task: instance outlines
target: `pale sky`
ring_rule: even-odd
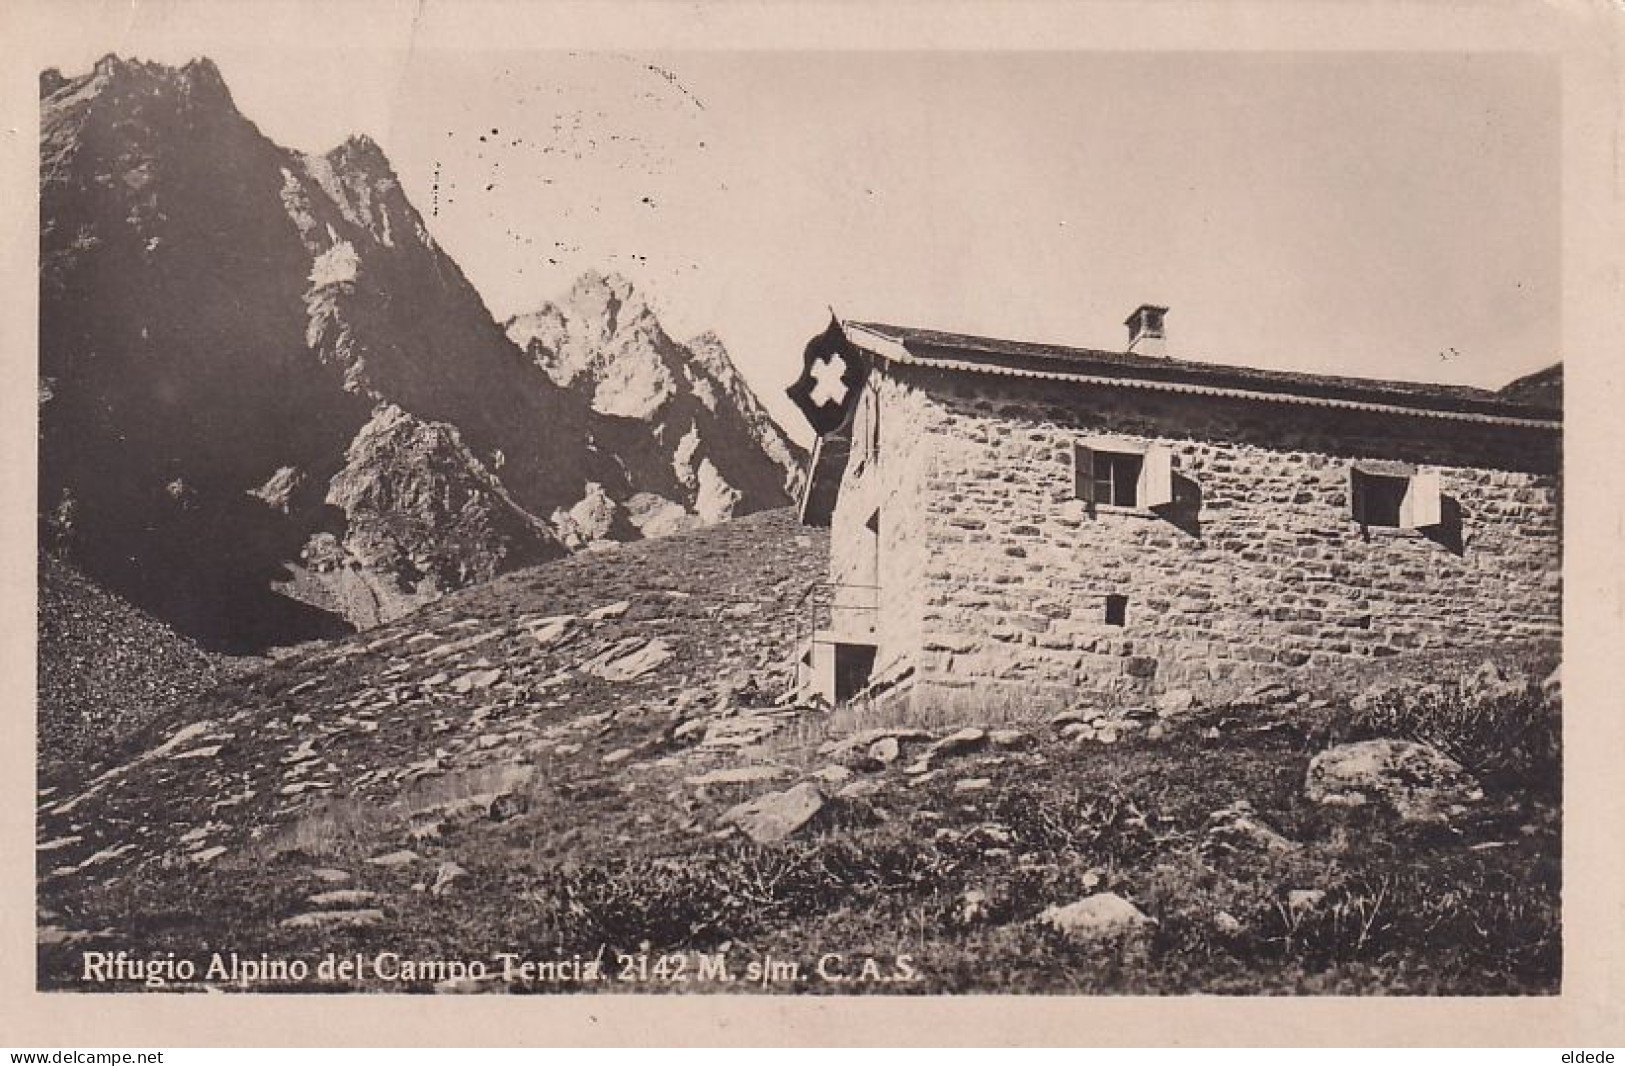
[[[55,63],[72,76],[107,50],[175,63],[205,52],[217,62],[240,108],[279,144],[315,152],[364,131],[384,146],[413,201],[500,319],[558,296],[584,270],[620,271],[646,290],[673,335],[718,331],[758,394],[802,441],[808,436],[782,391],[798,372],[800,347],[836,311],[843,317],[1104,348],[1124,345],[1123,318],[1140,302],[1167,304],[1170,355],[1247,365],[1496,387],[1560,358],[1559,78],[1555,60],[1505,54],[1357,54],[1002,52],[462,52],[423,47],[372,51],[214,46],[195,30],[161,24],[62,49]]]

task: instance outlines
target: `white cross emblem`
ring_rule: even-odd
[[[846,370],[846,361],[836,353],[826,359],[815,362],[811,368],[810,373],[816,384],[811,394],[812,401],[821,407],[829,403],[842,404],[849,390],[843,380]]]

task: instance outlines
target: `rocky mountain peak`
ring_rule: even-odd
[[[795,494],[801,475],[802,453],[770,418],[736,368],[720,336],[707,330],[686,345],[673,339],[662,326],[647,297],[625,276],[588,271],[577,279],[563,298],[508,320],[506,331],[556,383],[584,395],[597,413],[647,424],[663,464],[668,466],[708,521],[753,509],[740,501]]]
[[[236,110],[230,92],[217,66],[208,57],[198,57],[178,67],[108,53],[97,61],[89,74],[77,79],[64,78],[55,68],[46,71],[41,80],[43,95],[49,96],[69,84],[75,83],[93,93],[136,94],[158,97],[169,97],[186,103],[215,105]]]
[[[623,276],[589,271],[559,301],[500,326],[456,263],[433,240],[379,144],[361,134],[320,155],[280,148],[235,109],[214,65],[201,59],[178,69],[110,56],[79,77],[41,74],[41,443],[39,509],[42,533],[94,579],[206,647],[247,651],[376,624],[455,588],[581,547],[651,536],[784,505],[800,459],[730,368],[719,340],[697,353],[668,337],[646,296]]]

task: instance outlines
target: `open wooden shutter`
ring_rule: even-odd
[[[1095,504],[1095,472],[1094,463],[1095,453],[1090,447],[1075,444],[1074,457],[1075,497],[1091,505]]]
[[[1366,521],[1365,492],[1365,476],[1357,467],[1351,466],[1348,472],[1349,482],[1350,516],[1352,520],[1363,525]]]
[[[1442,500],[1439,474],[1435,471],[1423,471],[1412,476],[1405,496],[1401,505],[1400,524],[1406,528],[1427,528],[1442,524]]]
[[[1152,445],[1144,452],[1138,495],[1140,505],[1149,509],[1170,505],[1173,501],[1173,492],[1171,462],[1171,451],[1162,445]]]

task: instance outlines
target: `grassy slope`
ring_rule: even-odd
[[[1162,737],[1127,728],[1113,745],[1067,739],[1035,722],[1020,742],[933,760],[931,773],[905,774],[915,750],[887,768],[854,771],[874,795],[832,800],[809,828],[779,845],[756,845],[717,823],[727,806],[824,770],[824,719],[770,706],[783,685],[799,596],[821,576],[824,544],[778,513],[513,574],[389,626],[267,669],[168,716],[88,774],[47,765],[41,819],[41,853],[42,983],[76,989],[81,949],[164,951],[205,961],[212,950],[316,961],[329,951],[486,962],[505,950],[533,959],[601,958],[618,977],[617,955],[649,956],[646,982],[520,981],[515,990],[569,990],[1519,993],[1556,991],[1559,969],[1556,781],[1505,790],[1451,829],[1409,827],[1377,809],[1317,808],[1301,795],[1307,760],[1349,729],[1338,707],[1214,708],[1168,723]],[[1093,946],[1072,945],[1034,919],[1047,906],[1108,888],[1132,900],[1158,922],[1145,939]],[[607,682],[575,668],[632,637],[666,640],[675,656],[641,679]],[[307,897],[333,887],[369,891],[377,922],[360,928],[288,928],[283,921],[320,908]],[[1278,852],[1212,831],[1214,811],[1240,800],[1297,846]],[[814,975],[822,954],[842,953],[844,973],[894,977],[903,954],[921,979],[834,984]],[[709,769],[776,766],[776,782],[699,786],[686,780]],[[742,750],[703,745],[703,732],[743,722],[774,732]],[[295,987],[429,990],[436,974],[418,981],[306,980]],[[698,953],[725,954],[735,982],[699,981]],[[458,818],[436,804],[511,792]],[[751,982],[749,967],[771,958],[800,966]],[[142,759],[182,727],[208,721],[166,753]],[[1358,675],[1313,679],[1334,694],[1364,684]],[[544,647],[548,615],[579,616]],[[416,857],[397,867],[367,861],[405,847]],[[624,616],[593,621],[586,612],[629,600]],[[1293,890],[1324,891],[1319,904],[1294,909]],[[446,892],[432,891],[452,863],[462,874]],[[454,691],[469,674],[488,687]]]

